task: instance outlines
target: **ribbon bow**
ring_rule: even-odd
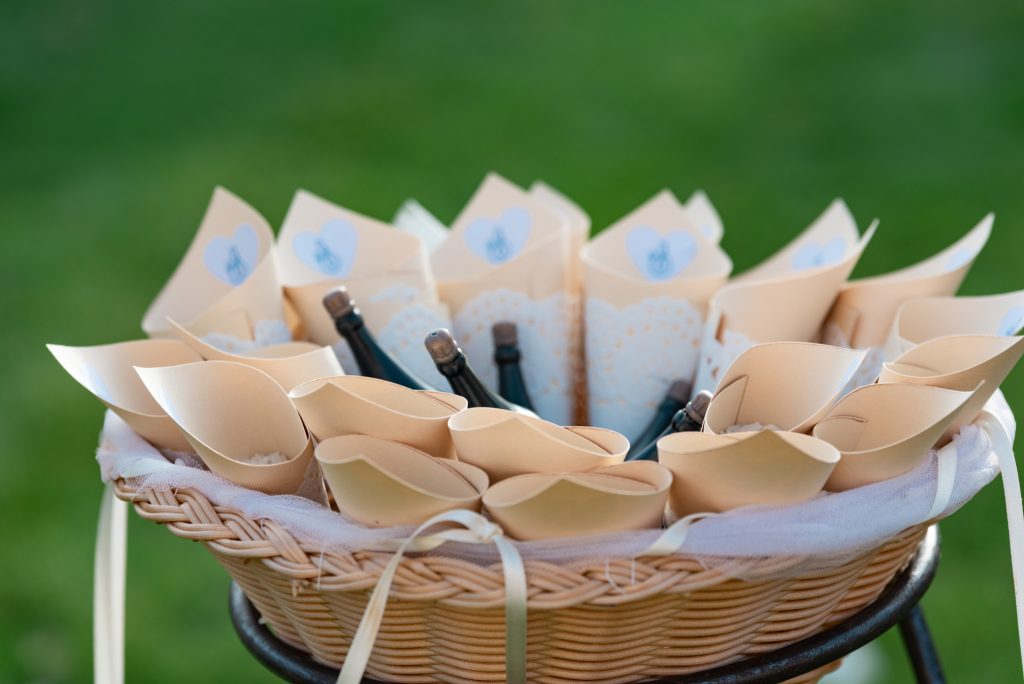
[[[429,551],[449,541],[483,544],[493,543],[497,547],[503,565],[506,599],[506,678],[508,682],[526,683],[527,585],[525,570],[519,551],[504,535],[502,528],[476,513],[466,510],[456,509],[436,515],[420,525],[412,535],[404,540],[384,540],[367,545],[368,550],[395,551],[393,556],[382,573],[368,602],[362,619],[353,639],[338,679],[338,684],[358,684],[364,672],[383,618],[391,585],[404,553],[408,551]],[[464,529],[447,529],[425,536],[419,536],[427,529],[442,522],[451,522],[462,525]]]

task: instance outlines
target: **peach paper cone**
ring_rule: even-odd
[[[268,374],[287,391],[309,380],[342,374],[342,369],[333,349],[306,342],[291,342],[250,349],[244,355],[224,351],[198,337],[184,327],[171,320],[173,334],[206,360],[232,361],[256,368]]]
[[[134,367],[163,367],[202,361],[201,357],[185,345],[175,340],[151,339],[88,347],[71,347],[51,344],[46,346],[64,369],[78,382],[121,418],[138,434],[156,447],[180,451],[190,451],[191,447],[180,429],[157,403],[140,380]]]
[[[898,311],[886,346],[886,359],[892,360],[919,344],[935,338],[953,335],[987,335],[1010,336],[1018,334],[1024,326],[1024,290],[996,295],[963,297],[934,297],[917,299],[905,303]]]
[[[413,390],[387,381],[361,376],[340,376],[316,379],[294,388],[289,395],[309,429],[318,440],[322,441],[332,437],[353,434],[361,434],[402,442],[438,458],[455,458],[455,451],[448,425],[449,418],[467,407],[466,399],[458,395],[439,392]]]
[[[684,206],[666,189],[597,236],[582,251],[585,297],[585,344],[587,360],[588,412],[590,423],[618,431],[632,439],[639,435],[674,380],[691,380],[695,373],[708,302],[716,290],[726,283],[732,263],[719,246],[705,237]]]
[[[927,341],[911,349],[883,366],[878,383],[909,383],[974,393],[961,409],[949,427],[952,433],[973,422],[988,400],[1015,366],[1024,352],[1024,337],[971,335],[952,335]]]
[[[433,457],[408,445],[365,435],[346,435],[330,438],[318,444],[315,455],[340,511],[353,520],[372,527],[384,527],[419,524],[439,513],[454,509],[480,510],[481,498],[488,485],[487,475],[481,470],[468,464]]]
[[[990,236],[994,216],[989,214],[960,240],[932,257],[919,263],[887,274],[851,281],[842,288],[825,324],[826,334],[830,327],[852,348],[862,349],[884,345],[898,309],[904,302],[923,297],[953,296]]]
[[[807,435],[790,432],[766,430],[722,435],[694,432],[675,433],[658,440],[658,460],[674,474],[669,504],[674,514],[680,517],[699,512],[720,512],[748,505],[776,506],[793,504],[811,499],[821,491],[840,459],[838,450],[826,442]]]
[[[285,293],[300,318],[309,339],[318,344],[338,347],[347,373],[358,372],[346,343],[342,342],[322,302],[324,294],[340,285],[346,286],[362,312],[368,327],[383,347],[421,376],[436,383],[441,379],[421,348],[421,341],[431,330],[449,324],[447,310],[440,304],[424,246],[418,237],[332,203],[306,191],[298,190],[281,227],[276,250]]]
[[[569,223],[546,203],[493,173],[488,175],[455,221],[445,242],[431,255],[431,263],[438,282],[438,293],[451,311],[453,331],[476,374],[492,390],[497,388],[497,369],[493,357],[492,325],[499,321],[511,321],[517,325],[524,377],[535,411],[545,419],[566,425],[575,414],[574,362],[571,357],[574,341],[572,318],[573,307],[572,272],[569,255],[571,236]]]
[[[835,446],[843,456],[825,487],[830,491],[841,491],[891,478],[908,472],[921,463],[952,422],[956,415],[973,394],[913,384],[875,384],[858,388],[839,401],[825,418],[814,427],[813,435]]]
[[[483,500],[486,510],[508,535],[521,540],[531,540],[590,535],[661,527],[672,476],[668,470],[654,462],[636,461],[606,467],[587,473],[525,474],[504,480],[492,486],[485,494]]]
[[[191,328],[194,321],[201,317],[214,322],[226,316],[242,311],[251,328],[269,324],[285,326],[282,293],[272,252],[273,234],[269,225],[258,212],[227,190],[217,187],[198,231],[177,269],[146,312],[142,324],[144,331],[152,337],[166,337],[171,335],[167,319],[172,318]]]
[[[810,430],[839,397],[842,390],[864,360],[865,352],[811,343],[793,342],[777,342],[753,346],[740,354],[725,373],[706,411],[703,431],[722,435],[730,428],[755,424],[780,430],[802,433]]]
[[[724,225],[717,211],[703,190],[696,190],[683,205],[693,221],[697,224],[702,235],[710,241],[719,244],[724,234]]]
[[[836,200],[807,230],[768,260],[734,279],[713,296],[703,334],[694,391],[709,390],[718,385],[722,373],[743,350],[757,343],[784,341],[817,341],[823,323],[837,296],[874,233],[877,221],[858,239],[855,221],[842,200]]]
[[[246,365],[224,361],[207,361],[163,368],[136,368],[138,374],[156,401],[181,429],[196,452],[211,471],[239,485],[271,494],[292,494],[298,491],[312,459],[313,447],[301,419],[281,386],[265,372]],[[274,453],[287,459],[278,463],[258,463]]]
[[[451,416],[448,423],[459,460],[475,465],[486,471],[493,482],[517,475],[529,473],[575,472],[586,471],[622,462],[629,447],[628,441],[621,435],[612,431],[590,427],[562,427],[538,418],[496,408],[475,407]]]

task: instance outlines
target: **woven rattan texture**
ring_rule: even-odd
[[[733,580],[685,556],[582,562],[565,565],[526,561],[529,588],[528,675],[530,682],[625,682],[691,672],[781,648],[846,618],[875,599],[896,573],[906,565],[927,529],[924,525],[905,531],[883,547],[829,571],[803,577],[758,581]],[[117,481],[116,492],[144,518],[164,525],[175,535],[204,543],[242,588],[278,637],[329,665],[341,666],[372,589],[390,556],[381,552],[327,553],[304,547],[274,522],[249,520],[234,509],[215,506],[195,491],[137,491],[126,481]],[[372,678],[395,682],[504,681],[504,586],[500,565],[484,567],[439,555],[404,558],[394,581],[386,613],[367,672]],[[750,570],[767,570],[779,560],[752,561]],[[832,665],[795,681],[817,681]]]

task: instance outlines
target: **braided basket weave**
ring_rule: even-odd
[[[580,681],[625,682],[697,671],[781,648],[845,619],[874,600],[893,577],[908,563],[928,527],[921,524],[902,533],[882,547],[829,571],[796,578],[750,582],[732,579],[685,556],[580,562],[563,565],[528,560],[528,679],[532,682]],[[115,481],[116,496],[131,503],[140,517],[165,525],[175,535],[203,543],[234,578],[278,637],[329,665],[340,667],[370,595],[391,554],[376,552],[326,553],[302,545],[273,521],[248,519],[235,509],[215,506],[195,490],[137,490],[126,480]],[[402,559],[367,671],[369,677],[394,682],[504,681],[504,583],[500,565],[484,567],[438,555]],[[813,682],[838,665],[834,664],[793,681]],[[753,568],[766,569],[779,561],[755,561]]]

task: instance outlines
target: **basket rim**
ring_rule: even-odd
[[[324,594],[372,590],[393,554],[385,551],[352,551],[324,550],[295,539],[284,527],[269,519],[253,520],[234,507],[214,505],[203,493],[191,488],[171,489],[137,488],[131,480],[113,480],[113,494],[131,505],[141,518],[163,525],[176,536],[202,543],[219,557],[263,564],[291,585],[291,592],[311,589]],[[524,560],[528,580],[528,608],[554,610],[578,605],[613,606],[649,599],[664,594],[684,594],[731,582],[749,583],[752,592],[779,581],[778,573],[809,558],[802,556],[747,559],[744,577],[765,576],[747,580],[707,566],[695,557],[680,553],[665,556],[589,558],[560,563],[531,559]],[[506,604],[501,562],[483,565],[446,555],[439,550],[426,554],[406,554],[401,561],[389,596],[398,601],[437,601],[448,606],[474,609],[501,608]],[[812,596],[843,576],[861,573],[871,561],[906,553],[908,547],[919,543],[932,520],[901,531],[883,544],[825,570],[787,576],[800,582],[797,592]]]

